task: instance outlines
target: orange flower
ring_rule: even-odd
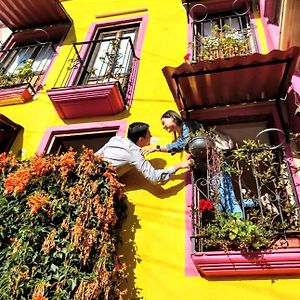
[[[30,159],[30,166],[33,176],[37,176],[39,177],[43,176],[48,173],[51,169],[52,162],[50,160],[40,156],[35,156]]]
[[[6,193],[10,194],[15,193],[19,193],[23,192],[26,188],[32,176],[30,170],[25,168],[21,168],[14,173],[10,173],[6,179],[4,179],[4,187],[6,191]]]
[[[31,208],[30,214],[35,215],[39,210],[44,209],[45,206],[49,203],[50,203],[49,196],[44,193],[45,192],[36,192],[32,195],[31,195],[27,198],[29,207]]]
[[[17,165],[17,161],[13,153],[11,152],[8,153],[4,152],[0,154],[0,172],[2,172],[2,174],[9,165],[13,166]]]
[[[48,235],[45,239],[44,241],[41,249],[44,253],[45,254],[49,254],[52,248],[53,249],[55,246],[55,241],[54,241],[56,233],[56,229],[53,229]]]
[[[84,230],[83,229],[83,225],[82,221],[80,217],[79,216],[76,220],[76,222],[74,228],[72,230],[71,244],[72,244],[74,248],[78,247],[80,245],[82,238]]]
[[[45,289],[45,287],[50,286],[51,286],[50,284],[45,282],[42,282],[36,286],[32,295],[32,300],[47,300],[48,298],[44,296]]]
[[[66,176],[69,172],[73,170],[76,162],[75,157],[76,152],[75,152],[71,150],[70,151],[60,156],[58,160],[57,164],[60,168],[60,170],[63,176]]]

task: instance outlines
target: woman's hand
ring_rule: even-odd
[[[155,147],[149,147],[145,148],[142,148],[142,154],[145,155],[149,154],[150,153],[158,151],[157,150],[157,148]]]

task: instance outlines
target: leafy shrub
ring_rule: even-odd
[[[13,155],[2,153],[0,159],[0,289],[1,299],[32,299],[36,300],[57,299],[120,299],[125,292],[119,289],[120,284],[126,277],[125,264],[121,262],[117,252],[117,245],[120,240],[119,235],[120,224],[126,213],[125,196],[123,192],[123,186],[117,181],[115,171],[100,157],[95,157],[92,150],[84,148],[80,154],[70,150],[66,153],[61,155],[36,156],[24,161],[17,161]]]

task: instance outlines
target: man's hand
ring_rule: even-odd
[[[157,150],[157,148],[155,147],[149,147],[145,148],[142,148],[142,154],[145,155],[149,154],[150,153],[158,151]]]
[[[177,170],[182,169],[190,169],[194,164],[194,163],[193,159],[190,159],[186,160],[175,165],[175,169]]]

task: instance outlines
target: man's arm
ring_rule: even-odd
[[[181,169],[188,169],[190,165],[190,160],[187,160],[165,169],[155,169],[148,160],[145,159],[143,155],[140,152],[139,155],[135,155],[135,159],[133,160],[131,164],[135,166],[137,170],[143,174],[145,178],[153,182],[161,182],[169,180],[172,175],[177,171]]]

